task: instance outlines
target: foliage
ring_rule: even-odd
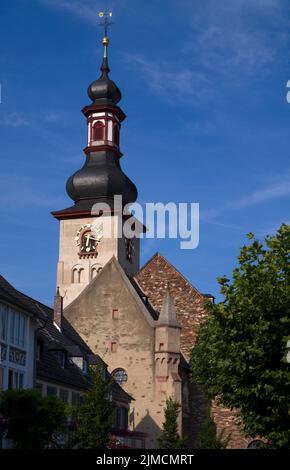
[[[197,438],[196,447],[198,449],[223,449],[227,447],[230,437],[224,438],[224,434],[223,430],[218,436],[217,433],[216,425],[210,413],[208,413],[208,417],[202,424]]]
[[[84,394],[84,403],[76,409],[77,418],[76,437],[84,448],[95,449],[103,449],[107,448],[111,440],[110,432],[114,421],[115,413],[115,406],[110,399],[112,387],[112,380],[107,380],[104,376],[104,372],[102,366],[95,366],[90,368],[90,373],[92,380],[92,388]]]
[[[35,390],[9,390],[1,393],[0,408],[0,413],[8,418],[8,423],[6,435],[7,439],[14,441],[15,447],[19,449],[43,449],[53,443],[55,433],[61,432],[65,429],[66,419],[65,406],[62,401],[54,397],[42,397],[39,391]]]
[[[264,245],[254,238],[253,234],[247,235],[251,243],[241,248],[238,267],[234,269],[232,281],[224,277],[219,279],[224,300],[218,304],[209,306],[208,320],[200,328],[196,346],[192,352],[191,361],[193,378],[207,389],[210,398],[217,397],[224,406],[238,409],[246,434],[252,437],[261,436],[277,448],[290,448],[290,417],[288,413],[290,406],[290,367],[285,358],[286,352],[286,339],[290,331],[290,272],[289,265],[290,243],[290,226],[283,224],[275,235],[266,237]]]
[[[165,416],[165,421],[163,425],[162,433],[158,439],[159,447],[161,449],[180,449],[185,447],[185,440],[180,437],[178,431],[178,417],[180,410],[180,404],[171,398],[171,397],[166,400],[166,404],[164,412]]]

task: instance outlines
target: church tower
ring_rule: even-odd
[[[107,35],[108,18],[105,17],[105,35],[103,39],[103,59],[101,67],[101,76],[88,87],[88,95],[91,101],[82,111],[86,119],[87,127],[87,144],[84,150],[85,156],[85,164],[68,179],[66,188],[68,194],[74,203],[71,207],[51,213],[60,223],[59,259],[57,273],[57,284],[63,297],[65,306],[72,302],[91,281],[111,258],[115,256],[126,273],[130,276],[136,274],[139,269],[139,238],[126,238],[123,234],[123,225],[128,215],[124,215],[124,207],[128,204],[134,203],[137,198],[137,190],[134,184],[123,172],[120,165],[122,154],[120,148],[120,137],[121,125],[126,116],[118,104],[121,99],[121,92],[115,83],[109,78],[108,51],[109,39]],[[119,197],[119,207],[114,206],[114,196]]]

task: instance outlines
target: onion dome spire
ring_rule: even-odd
[[[109,78],[108,51],[109,40],[107,30],[111,13],[101,13],[104,18],[105,32],[103,39],[103,58],[101,68],[101,76],[88,87],[88,94],[92,102],[81,110],[87,119],[87,145],[84,150],[86,159],[82,167],[78,170],[68,179],[66,188],[69,196],[74,202],[74,206],[52,213],[58,219],[77,217],[85,215],[91,215],[91,210],[96,202],[106,202],[112,209],[114,205],[114,196],[118,195],[122,197],[123,206],[135,202],[138,194],[136,186],[125,174],[122,170],[120,162],[122,155],[120,148],[121,125],[126,116],[122,110],[117,104],[121,99],[121,92],[115,83]]]

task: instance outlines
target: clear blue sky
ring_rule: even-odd
[[[2,87],[2,101],[0,107],[1,196],[0,200],[1,240],[0,272],[20,290],[50,305],[55,290],[58,249],[58,223],[49,212],[66,207],[70,203],[65,191],[66,179],[82,165],[86,134],[85,120],[80,111],[89,102],[86,92],[88,84],[99,76],[101,31],[97,24],[96,12],[107,6],[113,9],[115,25],[111,30],[110,60],[111,76],[121,88],[123,95],[121,105],[128,117],[122,129],[123,169],[138,186],[140,202],[153,201],[200,202],[202,218],[199,249],[181,251],[177,240],[144,240],[142,250],[143,263],[157,250],[166,256],[201,292],[219,293],[216,277],[225,274],[230,275],[246,233],[251,231],[261,238],[274,231],[283,222],[289,222],[290,173],[289,150],[290,124],[290,106],[286,101],[286,84],[290,77],[290,5],[288,0],[118,0],[112,2],[84,0],[0,0],[0,80]]]

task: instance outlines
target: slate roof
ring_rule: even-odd
[[[0,275],[0,299],[14,305],[20,309],[35,316],[35,317],[43,319],[46,315],[43,307],[48,308],[44,306],[44,305],[28,296],[15,289],[4,277]]]
[[[90,381],[75,364],[71,362],[68,357],[66,367],[62,368],[59,363],[57,359],[52,351],[49,347],[49,343],[44,343],[43,350],[41,356],[41,360],[36,360],[37,380],[44,380],[53,383],[57,383],[64,386],[69,386],[73,388],[83,390],[87,390],[90,385]]]

